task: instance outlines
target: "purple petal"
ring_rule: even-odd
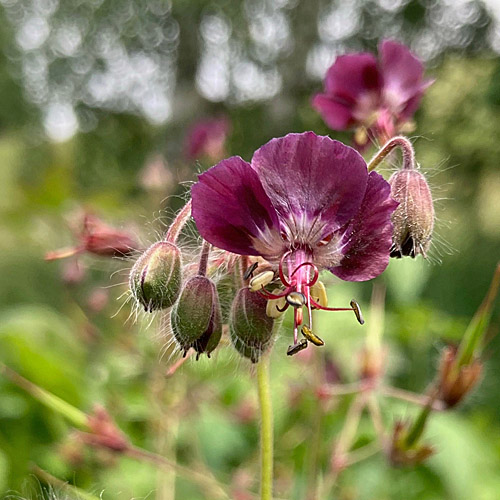
[[[435,79],[430,79],[422,83],[420,91],[408,100],[399,114],[399,119],[403,121],[410,119],[414,114],[418,108],[420,104],[421,99],[427,88],[434,83]]]
[[[305,236],[309,236],[316,219],[320,219],[325,231],[338,229],[356,214],[362,202],[368,176],[366,164],[361,155],[352,148],[323,136],[318,136],[311,131],[300,134],[290,134],[281,138],[273,139],[256,151],[252,159],[252,167],[257,171],[263,187],[281,218],[296,234],[299,229],[305,230]]]
[[[423,78],[424,68],[422,62],[404,45],[391,40],[383,40],[379,47],[379,51],[381,62],[381,66],[383,74],[385,91],[390,93],[389,99],[396,105],[402,106],[413,97],[422,94],[428,84],[423,82]]]
[[[354,103],[359,99],[360,95],[374,93],[379,94],[383,86],[383,78],[377,66],[377,61],[374,55],[367,53],[356,53],[339,56],[334,63],[328,70],[325,80],[325,89],[327,94],[334,96],[341,102]]]
[[[211,143],[217,142],[222,146],[229,132],[230,126],[230,122],[225,116],[217,118],[211,118],[198,121],[190,128],[186,137],[184,148],[187,159],[192,160],[199,158],[204,155],[209,155]]]
[[[317,94],[312,101],[312,105],[321,115],[326,124],[333,130],[345,130],[351,127],[351,126],[355,120],[352,111],[352,105],[345,104],[335,101],[335,98],[330,96],[327,94]]]
[[[221,162],[199,176],[199,181],[191,188],[192,200],[192,214],[199,232],[203,238],[217,247],[234,253],[246,255],[269,255],[281,250],[281,238],[279,234],[279,222],[276,212],[264,190],[257,174],[250,165],[239,157],[232,157]]]
[[[355,218],[351,221],[344,234],[342,241],[344,256],[339,265],[330,269],[333,274],[346,281],[364,281],[374,278],[383,272],[388,265],[392,239],[392,230],[391,215],[399,204],[390,197],[390,186],[379,173],[371,172],[368,177],[367,189],[360,209]]]

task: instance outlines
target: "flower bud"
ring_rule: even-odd
[[[175,338],[185,353],[192,347],[200,354],[206,352],[208,356],[217,346],[222,335],[221,312],[217,291],[214,282],[205,276],[198,275],[187,280],[179,298],[171,313],[171,321],[173,333]]]
[[[146,311],[152,312],[153,310],[164,309],[172,306],[175,302],[180,293],[181,283],[181,253],[178,247],[171,242],[161,241],[154,244],[147,249],[136,262],[131,271],[129,281],[130,289],[136,301],[142,305]]]
[[[434,211],[431,193],[425,177],[415,169],[402,169],[392,175],[389,180],[392,198],[400,203],[392,215],[393,228],[393,246],[390,257],[410,256],[414,258],[420,253],[425,257],[430,246],[434,223]]]
[[[479,358],[472,359],[468,364],[462,365],[457,365],[457,350],[449,345],[442,353],[440,362],[439,373],[439,397],[448,408],[454,407],[476,386],[480,379],[482,373],[483,365]]]
[[[397,421],[394,426],[392,438],[386,451],[390,462],[395,466],[413,466],[423,462],[435,452],[434,448],[430,445],[418,442],[412,443],[408,443],[408,437],[411,431],[411,426],[407,423],[401,421]]]
[[[243,288],[238,291],[232,305],[230,323],[230,331],[231,339],[235,347],[241,355],[248,358],[254,363],[258,361],[262,353],[269,345],[272,337],[274,320],[266,314],[267,299],[260,294],[252,292],[247,288]]]

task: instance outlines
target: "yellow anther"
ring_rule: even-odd
[[[300,292],[295,291],[290,293],[286,296],[286,300],[290,306],[297,308],[302,307],[306,302],[306,297]]]
[[[266,271],[261,273],[260,273],[250,280],[249,285],[249,289],[253,292],[260,290],[273,281],[274,277],[274,271]]]
[[[368,136],[367,131],[365,127],[359,127],[355,129],[354,138],[355,142],[358,144],[363,145],[367,143],[368,141]]]
[[[287,304],[285,296],[277,299],[271,299],[267,301],[266,309],[266,313],[268,317],[275,319],[280,317],[283,314],[285,306]]]
[[[305,326],[302,326],[301,332],[305,338],[315,345],[318,346],[323,346],[324,342],[321,338],[314,334],[310,328],[304,325]]]
[[[318,280],[314,285],[310,287],[310,293],[314,301],[318,303],[321,307],[328,307],[328,298],[325,286],[322,282]]]
[[[364,319],[359,305],[355,300],[351,300],[350,304],[354,312],[357,319],[360,324],[364,324]]]

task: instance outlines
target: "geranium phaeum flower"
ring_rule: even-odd
[[[391,215],[398,204],[390,196],[390,186],[378,173],[367,171],[367,166],[361,155],[353,149],[329,138],[306,132],[273,139],[256,151],[250,164],[239,157],[229,157],[199,176],[199,180],[192,188],[192,214],[202,237],[218,248],[242,255],[260,256],[277,268],[284,293],[272,294],[264,289],[260,290],[269,298],[294,297],[295,317],[295,342],[297,342],[297,328],[302,322],[302,304],[309,309],[309,322],[311,308],[329,309],[321,306],[311,296],[311,287],[317,282],[319,270],[326,269],[346,281],[365,281],[378,276],[387,267],[392,241]]]
[[[346,130],[352,128],[359,128],[354,140],[362,147],[369,137],[376,138],[384,142],[408,127],[425,91],[434,80],[423,80],[424,67],[422,63],[406,46],[391,40],[383,40],[379,46],[379,61],[372,53],[356,53],[339,56],[327,72],[324,83],[325,91],[315,96],[312,102],[314,108],[319,111],[327,125],[334,130]]]
[[[218,117],[201,120],[195,123],[189,130],[186,137],[185,146],[185,155],[189,161],[206,157],[215,162],[224,157],[225,153],[225,144],[230,128],[230,121],[225,117]]]

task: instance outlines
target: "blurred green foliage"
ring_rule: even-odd
[[[239,2],[178,1],[161,11],[161,2],[148,2],[147,12],[136,2],[77,2],[81,11],[56,7],[51,30],[70,15],[87,23],[111,23],[121,5],[135,8],[120,34],[129,50],[138,41],[134,21],[169,31],[173,19],[180,28],[175,46],[178,83],[173,96],[173,114],[167,123],[153,124],[134,108],[92,106],[72,96],[79,117],[88,115],[94,125],[63,142],[50,142],[43,133],[44,104],[37,103],[22,77],[23,60],[37,52],[18,48],[15,13],[30,3],[5,0],[0,16],[0,103],[0,361],[84,411],[101,402],[134,443],[201,470],[208,466],[226,485],[241,481],[256,492],[258,427],[252,368],[227,345],[210,360],[188,361],[171,379],[164,376],[171,361],[162,336],[161,318],[133,320],[132,307],[124,295],[130,262],[85,256],[79,260],[86,271],[83,282],[70,286],[61,279],[65,262],[43,262],[44,252],[72,244],[75,215],[85,206],[120,227],[132,227],[143,243],[152,242],[178,208],[196,172],[209,166],[208,162],[185,162],[181,150],[188,123],[223,111],[233,122],[227,149],[247,159],[265,141],[288,132],[310,130],[348,141],[348,134],[332,134],[309,105],[310,97],[322,85],[310,75],[304,76],[307,52],[317,41],[317,21],[330,4],[319,2],[282,2],[288,10],[293,44],[263,67],[276,65],[283,74],[283,87],[270,99],[239,102],[233,94],[217,103],[203,99],[194,84],[202,43],[198,28],[205,15],[219,14],[230,20],[240,48],[256,60]],[[463,44],[442,43],[432,56],[430,72],[436,79],[418,112],[415,140],[418,161],[428,174],[437,202],[438,229],[429,261],[393,261],[379,281],[388,286],[384,343],[387,347],[386,374],[398,387],[423,392],[434,376],[440,349],[448,342],[457,343],[486,291],[500,253],[500,141],[500,61],[484,46],[490,20],[482,3],[474,20],[460,28],[467,36]],[[494,336],[486,350],[486,370],[481,385],[456,412],[434,415],[425,436],[439,450],[426,464],[410,469],[392,469],[380,453],[348,469],[341,475],[332,498],[364,500],[406,499],[497,500],[500,487],[500,356],[500,337]],[[80,444],[65,421],[0,376],[0,491],[33,497],[41,492],[29,470],[32,463],[105,499],[160,498],[206,499],[205,493],[191,483],[130,459],[87,449]],[[317,374],[311,365],[284,356],[289,340],[285,332],[273,349],[272,386],[276,421],[276,494],[278,498],[303,499],[307,488],[311,450],[320,402],[315,396]],[[358,368],[356,357],[362,347],[366,328],[353,323],[351,316],[321,314],[318,318],[327,355],[334,361],[342,381],[355,380]],[[358,2],[361,20],[342,48],[373,47],[388,29],[388,18],[377,2]],[[399,23],[398,37],[418,43],[417,31],[428,27],[437,2],[409,1],[393,13],[389,21]],[[344,420],[349,400],[347,396],[328,406],[321,419],[320,470],[327,470],[334,441]],[[161,154],[173,175],[173,185],[160,194],[148,192],[139,182],[141,171],[155,154]],[[373,283],[332,283],[328,291],[337,304],[356,296],[367,310]],[[412,406],[384,399],[382,410],[386,426],[415,414]],[[53,56],[52,79],[79,82],[69,59]],[[374,431],[363,418],[355,447],[375,439]],[[499,331],[499,304],[493,314],[491,332]],[[96,292],[103,292],[103,306],[95,307]]]

